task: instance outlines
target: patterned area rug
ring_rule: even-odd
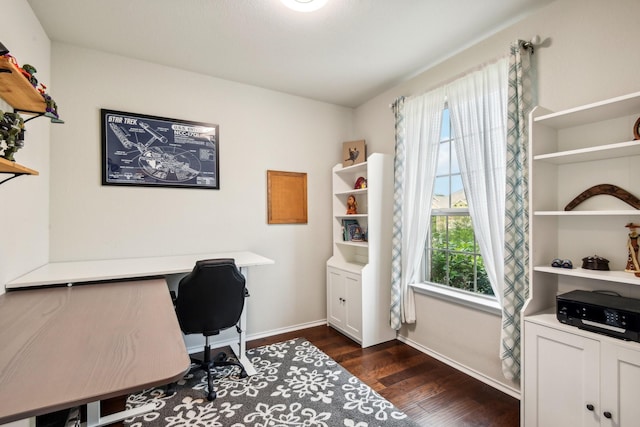
[[[239,379],[237,367],[218,369],[214,386],[218,396],[212,403],[206,400],[206,374],[201,370],[186,375],[179,383],[174,394],[166,396],[163,389],[151,389],[128,397],[127,408],[135,407],[145,403],[153,402],[155,410],[125,421],[125,425],[131,427],[166,426],[189,426],[236,427],[253,426],[268,427],[314,426],[323,427],[418,426],[394,406],[305,339],[295,339],[250,350],[246,353],[257,370],[257,375]]]

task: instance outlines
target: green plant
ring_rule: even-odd
[[[486,295],[494,295],[493,290],[490,284],[483,261],[476,243],[470,216],[434,216],[432,219],[430,257],[430,281],[463,290]]]

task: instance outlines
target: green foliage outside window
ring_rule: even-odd
[[[476,245],[471,219],[468,215],[452,216],[432,216],[430,260],[430,281],[436,283],[471,292],[492,296],[494,295],[485,269],[483,260]]]

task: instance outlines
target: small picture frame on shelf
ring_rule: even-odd
[[[349,225],[349,233],[350,241],[357,242],[361,242],[365,241],[365,235],[362,229],[359,224],[353,224]]]
[[[342,166],[345,167],[352,166],[366,161],[366,147],[365,140],[359,140],[355,141],[349,141],[343,143],[342,161]]]
[[[350,227],[354,226],[359,226],[358,221],[354,219],[344,219],[343,218],[342,223],[343,241],[351,241]]]

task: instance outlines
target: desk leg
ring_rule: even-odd
[[[247,314],[247,305],[245,302],[241,316],[239,324],[241,331],[239,335],[239,341],[234,351],[238,359],[244,367],[246,372],[248,376],[255,375],[257,371],[246,355],[246,336]],[[245,278],[247,284],[248,280],[247,274],[248,272],[246,267],[244,267],[239,269]]]
[[[83,427],[96,427],[110,424],[130,418],[135,416],[140,415],[155,409],[155,405],[152,403],[147,404],[127,410],[108,415],[104,417],[100,415],[100,401],[87,403],[87,419],[86,423],[83,423]]]

